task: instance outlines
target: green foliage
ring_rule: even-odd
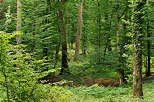
[[[133,89],[130,85],[126,85],[122,87],[101,87],[96,84],[92,86],[88,87],[84,86],[76,87],[70,87],[66,86],[65,89],[67,89],[74,93],[78,98],[79,101],[82,102],[88,101],[91,102],[95,101],[96,102],[102,102],[117,101],[115,102],[119,101],[132,102],[136,101],[134,102],[152,102],[154,100],[152,92],[153,92],[153,89],[154,79],[148,79],[148,78],[144,80],[145,83],[143,85],[144,88],[143,91],[145,93],[143,98],[145,99],[134,98],[132,97],[132,93]],[[76,101],[76,97],[74,97],[74,100],[71,101],[74,102]]]
[[[21,28],[22,32],[21,37],[21,45],[16,45],[15,36],[17,32],[13,32],[16,30],[17,0],[5,0],[4,4],[0,4],[0,13],[3,17],[0,15],[0,29],[1,33],[0,40],[1,51],[0,84],[2,91],[0,91],[0,100],[5,101],[9,98],[12,101],[59,101],[92,101],[99,101],[97,102],[113,100],[114,101],[144,101],[131,98],[132,89],[128,86],[120,88],[111,88],[99,87],[97,84],[90,87],[68,88],[71,92],[63,88],[57,86],[53,87],[49,85],[38,84],[38,79],[54,73],[58,74],[61,68],[61,58],[62,52],[60,43],[62,43],[61,38],[62,35],[59,30],[58,19],[59,19],[58,12],[60,3],[56,0],[20,0],[22,4],[22,12],[21,19],[22,17]],[[105,77],[118,77],[117,70],[117,61],[118,55],[117,50],[116,23],[116,14],[117,0],[84,0],[83,4],[82,27],[80,54],[79,61],[78,63],[74,62],[74,53],[78,22],[78,4],[80,0],[68,0],[65,3],[65,8],[64,19],[65,23],[68,47],[69,48],[68,53],[69,69],[71,74],[80,75],[88,75],[94,78]],[[133,58],[132,53],[133,47],[132,38],[136,32],[136,28],[141,27],[143,32],[136,37],[139,41],[142,35],[143,44],[138,44],[138,46],[143,45],[135,50],[142,50],[143,54],[142,61],[143,59],[143,72],[145,72],[144,64],[148,62],[146,59],[148,55],[147,50],[148,50],[147,41],[150,41],[151,49],[150,47],[151,57],[151,70],[154,66],[154,33],[154,11],[153,0],[147,0],[146,4],[140,12],[134,12],[136,6],[138,6],[134,0],[118,0],[120,5],[118,13],[119,13],[119,17],[120,29],[119,33],[120,43],[120,67],[124,72],[127,82],[132,85],[133,67],[132,60]],[[149,85],[145,85],[145,98],[153,101],[153,97],[147,97],[152,93]],[[137,24],[138,22],[136,15],[141,13],[145,15],[142,18],[142,25]],[[147,37],[149,31],[151,36]],[[146,27],[149,23],[149,29]],[[57,51],[59,55],[56,55]]]
[[[10,39],[16,35],[16,33],[6,33],[2,31],[0,33],[0,60],[1,64],[0,71],[0,80],[1,84],[0,85],[2,89],[2,92],[7,93],[7,98],[4,93],[3,97],[1,97],[4,102],[4,100],[17,101],[39,101],[40,99],[44,99],[46,96],[43,95],[47,92],[43,92],[42,87],[44,87],[45,86],[38,82],[38,79],[43,77],[51,73],[55,72],[55,70],[51,70],[43,72],[41,72],[41,68],[39,67],[38,66],[36,71],[36,68],[34,71],[34,66],[35,68],[36,64],[44,64],[45,59],[40,60],[36,60],[33,58],[32,58],[31,54],[25,52],[22,48],[26,46],[24,45],[13,45],[9,44]],[[40,92],[38,91],[39,89],[40,91]]]

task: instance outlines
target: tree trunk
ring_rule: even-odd
[[[122,70],[120,68],[120,58],[121,56],[120,51],[120,47],[119,34],[120,29],[119,20],[119,2],[117,2],[117,10],[116,8],[117,14],[117,47],[118,57],[117,64],[119,76],[120,82],[121,87],[122,86],[124,77],[123,76]]]
[[[67,52],[67,45],[66,34],[66,30],[64,20],[64,7],[63,7],[65,4],[65,0],[61,0],[63,1],[59,1],[60,7],[58,13],[58,18],[59,16],[58,22],[59,30],[62,35],[61,37],[62,41],[62,68],[60,72],[60,75],[63,75],[65,73],[69,73],[70,74],[68,67],[68,63]]]
[[[142,59],[141,54],[142,56],[142,50],[136,51],[137,50],[137,46],[138,42],[135,41],[136,40],[138,39],[136,38],[134,38],[134,40],[133,46],[134,44],[133,48],[134,46],[133,51],[133,75],[134,73],[133,78],[133,96],[137,97],[136,96],[138,97],[143,96],[142,87],[142,76],[141,72],[142,68]]]
[[[151,75],[150,70],[150,56],[151,58],[150,51],[150,40],[148,40],[147,43],[148,56],[148,66],[146,74],[146,76],[150,76]],[[147,37],[150,38],[150,32],[149,21],[148,19],[147,30]]]
[[[16,35],[16,40],[17,44],[20,44],[21,40],[21,37],[19,33],[21,30],[21,21],[22,23],[21,16],[21,12],[22,8],[21,10],[22,5],[20,1],[21,0],[17,0],[17,25],[16,30],[18,33],[18,35]]]
[[[143,18],[142,19],[143,14],[143,11],[141,11],[143,8],[146,2],[146,0],[142,0],[142,1],[135,2],[137,3],[137,5],[134,10],[134,28],[133,32],[134,30],[133,34],[134,32],[133,41],[133,96],[136,97],[141,97],[143,96],[142,85],[142,35],[140,34],[144,33],[142,31],[142,24]]]
[[[76,43],[75,54],[75,60],[77,63],[78,60],[80,47],[80,39],[81,35],[82,21],[82,7],[83,3],[79,2],[79,8],[78,21],[78,27],[76,39]]]

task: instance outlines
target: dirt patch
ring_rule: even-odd
[[[115,78],[101,78],[93,79],[92,77],[88,76],[87,76],[80,78],[76,76],[77,77],[73,77],[70,81],[68,78],[68,82],[62,85],[74,86],[78,86],[77,87],[84,84],[89,87],[90,86],[95,85],[93,84],[98,84],[99,86],[103,86],[107,87],[108,86],[112,86],[116,87],[119,86],[119,80]],[[53,82],[56,82],[57,83],[64,80],[64,79],[66,79],[61,76],[57,75],[54,77],[54,81]],[[49,80],[48,82],[52,83],[52,77],[51,79],[50,75],[48,78],[45,78]]]
[[[98,78],[94,80],[95,85],[96,83],[100,86],[107,86],[105,87],[109,86],[113,86],[115,87],[119,86],[119,82],[118,79],[112,78]]]

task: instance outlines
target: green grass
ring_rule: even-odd
[[[112,102],[110,101],[119,102],[154,102],[154,78],[150,78],[150,79],[147,78],[142,81],[144,81],[143,86],[143,92],[144,96],[143,99],[135,98],[131,97],[133,96],[133,86],[131,85],[125,85],[121,87],[109,87],[99,86],[96,84],[92,86],[88,87],[87,86],[73,87],[66,86],[62,87],[58,86],[42,85],[38,85],[40,86],[36,88],[35,92],[36,96],[37,94],[39,99],[40,97],[40,102],[53,102],[51,101],[58,102]],[[0,102],[4,102],[4,97],[6,101],[6,92],[3,90],[0,90]],[[4,88],[5,87],[0,86],[1,89]],[[29,102],[33,102],[35,101],[31,101]]]
[[[101,87],[96,84],[90,87],[83,86],[79,87],[70,87],[66,86],[65,89],[69,90],[73,93],[78,97],[78,99],[74,98],[76,99],[72,100],[72,102],[105,102],[112,101],[119,102],[117,101],[126,102],[153,102],[154,100],[154,78],[151,80],[144,80],[143,89],[144,96],[143,98],[145,99],[132,98],[133,94],[133,86],[131,85],[127,85],[120,87]]]

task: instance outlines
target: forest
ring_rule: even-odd
[[[0,102],[153,102],[154,100],[154,22],[154,0],[0,0]]]

